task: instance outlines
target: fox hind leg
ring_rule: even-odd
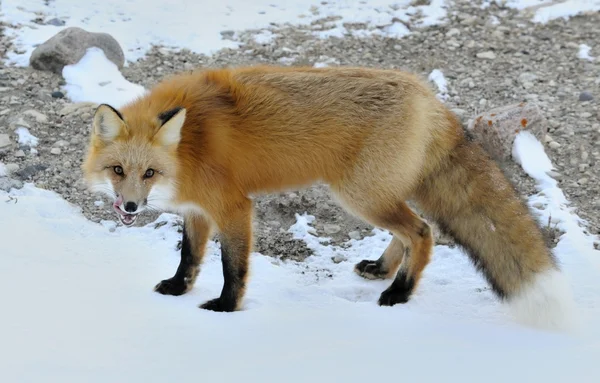
[[[433,248],[433,238],[432,231],[429,225],[409,208],[406,203],[402,203],[397,206],[396,210],[382,221],[383,226],[394,233],[404,244],[405,249],[402,261],[393,282],[381,295],[378,304],[386,306],[392,306],[398,303],[405,303],[408,301],[420,279],[423,271],[431,259]]]
[[[158,283],[153,289],[160,294],[178,296],[184,294],[190,290],[193,286],[199,273],[199,268],[205,253],[206,244],[209,238],[211,229],[209,221],[201,215],[185,216],[184,223],[181,251],[181,258],[180,263],[174,276]]]

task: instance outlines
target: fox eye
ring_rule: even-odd
[[[150,169],[146,170],[144,177],[147,178],[151,178],[154,174],[155,171],[153,169]]]
[[[115,173],[119,175],[123,175],[123,168],[120,166],[114,166],[113,169]]]

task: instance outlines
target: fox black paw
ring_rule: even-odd
[[[162,281],[157,284],[154,288],[155,291],[161,294],[165,295],[169,295],[178,296],[183,294],[188,291],[188,287],[186,283],[179,279],[171,278]]]
[[[357,274],[364,278],[369,279],[384,279],[389,271],[383,268],[381,262],[370,260],[363,260],[356,264],[354,269]]]
[[[407,290],[406,288],[400,287],[396,287],[392,285],[382,293],[379,299],[378,304],[381,306],[392,306],[396,304],[402,304],[408,302],[411,294],[411,290]]]
[[[233,312],[235,309],[235,304],[232,302],[228,302],[220,298],[215,298],[199,306],[201,308],[207,310],[218,312]]]

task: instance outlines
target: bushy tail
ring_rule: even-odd
[[[465,138],[450,152],[448,157],[422,183],[417,190],[416,201],[423,212],[436,222],[441,229],[463,247],[475,265],[484,275],[498,297],[510,307],[517,320],[521,323],[547,329],[565,329],[575,325],[570,290],[552,254],[546,246],[540,229],[524,203],[518,196],[512,185],[494,162],[481,147]]]

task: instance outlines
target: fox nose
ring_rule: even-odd
[[[136,211],[137,209],[137,204],[133,202],[127,202],[124,207],[126,212],[127,212],[131,213]]]

